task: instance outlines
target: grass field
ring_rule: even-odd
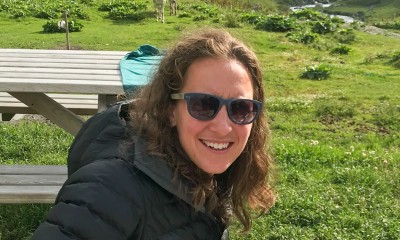
[[[225,26],[240,25],[234,28],[227,28],[231,33],[246,42],[254,49],[262,63],[267,96],[267,109],[273,135],[272,141],[277,169],[275,184],[279,196],[276,205],[266,214],[255,219],[252,230],[246,235],[241,234],[239,227],[235,221],[231,228],[231,239],[247,239],[251,240],[268,239],[389,239],[399,239],[400,233],[400,59],[400,39],[386,35],[375,35],[364,32],[362,24],[354,25],[341,24],[331,33],[317,34],[318,41],[304,44],[302,36],[312,37],[308,30],[312,27],[310,21],[297,20],[299,25],[290,33],[259,30],[253,25],[240,20],[241,12],[233,8],[208,7],[198,3],[183,2],[178,10],[181,15],[171,17],[166,10],[166,24],[157,23],[152,14],[150,0],[141,21],[123,18],[118,20],[111,20],[107,12],[97,11],[101,1],[85,1],[93,5],[78,5],[90,15],[90,20],[79,20],[83,25],[82,32],[74,32],[69,35],[73,49],[114,50],[132,51],[142,44],[151,44],[160,48],[165,48],[184,31],[207,25]],[[50,123],[33,121],[0,122],[0,164],[61,164],[66,162],[67,149],[74,138]],[[3,6],[0,10],[0,48],[65,49],[65,35],[61,33],[43,33],[43,26],[48,20],[29,16],[17,18],[10,17],[12,11]],[[12,240],[27,239],[44,217],[51,205],[27,204],[23,205],[0,205],[0,240]],[[321,80],[302,78],[305,67],[326,65],[329,77]],[[340,54],[334,53],[334,49],[345,50],[349,52]],[[19,9],[31,9],[27,6]]]

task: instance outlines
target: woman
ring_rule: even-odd
[[[221,29],[203,29],[182,38],[167,52],[151,82],[139,92],[136,99],[129,104],[117,104],[86,122],[70,148],[68,160],[69,177],[57,197],[56,204],[50,211],[46,221],[34,232],[33,239],[186,239],[226,239],[226,231],[232,212],[247,231],[251,226],[251,215],[248,206],[265,211],[274,204],[274,195],[268,183],[271,160],[266,143],[269,132],[263,109],[264,93],[260,67],[255,54],[242,43]]]

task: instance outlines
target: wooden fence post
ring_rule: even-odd
[[[68,10],[66,10],[63,15],[63,16],[65,23],[66,36],[67,46],[67,50],[70,50],[69,34],[69,30],[68,17]]]

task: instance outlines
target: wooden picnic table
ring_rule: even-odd
[[[28,49],[0,49],[0,92],[6,92],[10,95],[72,134],[76,135],[85,120],[51,97],[58,94],[64,94],[85,95],[92,94],[98,96],[98,111],[102,110],[110,103],[116,100],[116,96],[124,93],[119,66],[119,61],[128,53],[123,51],[97,51],[75,50],[50,50]]]

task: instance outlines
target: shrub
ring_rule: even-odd
[[[335,33],[334,37],[338,42],[343,43],[349,44],[355,41],[356,40],[356,36],[353,29],[342,29]]]
[[[309,8],[306,8],[304,9],[290,13],[289,17],[294,17],[298,19],[307,20],[317,21],[318,20],[324,20],[328,18],[328,16],[317,11],[313,10]]]
[[[191,14],[187,12],[181,12],[178,14],[178,18],[190,18],[191,16]]]
[[[393,54],[391,58],[390,63],[396,67],[396,68],[400,68],[400,52],[397,52]]]
[[[241,27],[240,22],[240,21],[239,17],[235,14],[228,14],[225,19],[226,21],[224,25],[226,26],[224,27],[233,28],[237,28]]]
[[[200,14],[198,15],[197,15],[193,17],[193,21],[200,21],[205,20],[209,17],[208,16],[204,14]]]
[[[327,20],[325,21],[317,21],[312,28],[312,31],[319,34],[324,34],[336,31],[337,25],[331,21]]]
[[[148,6],[144,3],[137,3],[134,1],[122,0],[124,1],[118,0],[113,0],[112,2],[104,3],[99,6],[98,10],[101,11],[110,11],[113,9],[122,7],[128,9],[135,11],[141,11],[146,9],[147,7]]]
[[[282,15],[274,15],[272,16],[268,16],[265,20],[261,22],[256,25],[256,28],[262,30],[276,32],[286,32],[295,29],[297,26],[296,20],[294,18],[290,18]]]
[[[351,48],[345,45],[340,44],[340,45],[336,47],[331,50],[331,54],[347,55],[351,50]]]
[[[307,78],[311,80],[318,79],[316,80],[320,80],[328,78],[330,75],[331,70],[327,65],[323,64],[318,64],[320,65],[314,65],[306,66],[304,71],[302,75],[302,78]]]
[[[218,8],[214,6],[206,4],[194,4],[193,6],[192,4],[192,9],[193,9],[198,12],[202,15],[207,15],[209,17],[215,17],[220,13]]]
[[[65,32],[65,29],[59,27],[58,25],[58,21],[52,20],[53,21],[48,21],[42,26],[43,28],[43,32],[48,33],[54,33]],[[69,32],[79,32],[82,30],[83,26],[84,25],[80,23],[73,20],[69,20],[71,21],[68,21],[68,26]]]
[[[109,18],[114,20],[129,19],[133,20],[138,21],[145,19],[146,16],[144,12],[137,12],[137,11],[132,9],[125,6],[119,6],[121,7],[112,8],[109,12],[108,16]]]
[[[261,22],[265,20],[266,17],[264,15],[260,15],[255,13],[243,13],[239,15],[241,16],[240,17],[241,21],[247,23],[256,25]]]
[[[319,41],[319,36],[318,34],[307,31],[308,32],[293,33],[289,33],[286,35],[291,41],[305,44],[309,44],[314,43]]]
[[[400,30],[400,21],[384,22],[381,21],[381,22],[374,23],[373,25],[380,28],[389,29],[395,29]]]

